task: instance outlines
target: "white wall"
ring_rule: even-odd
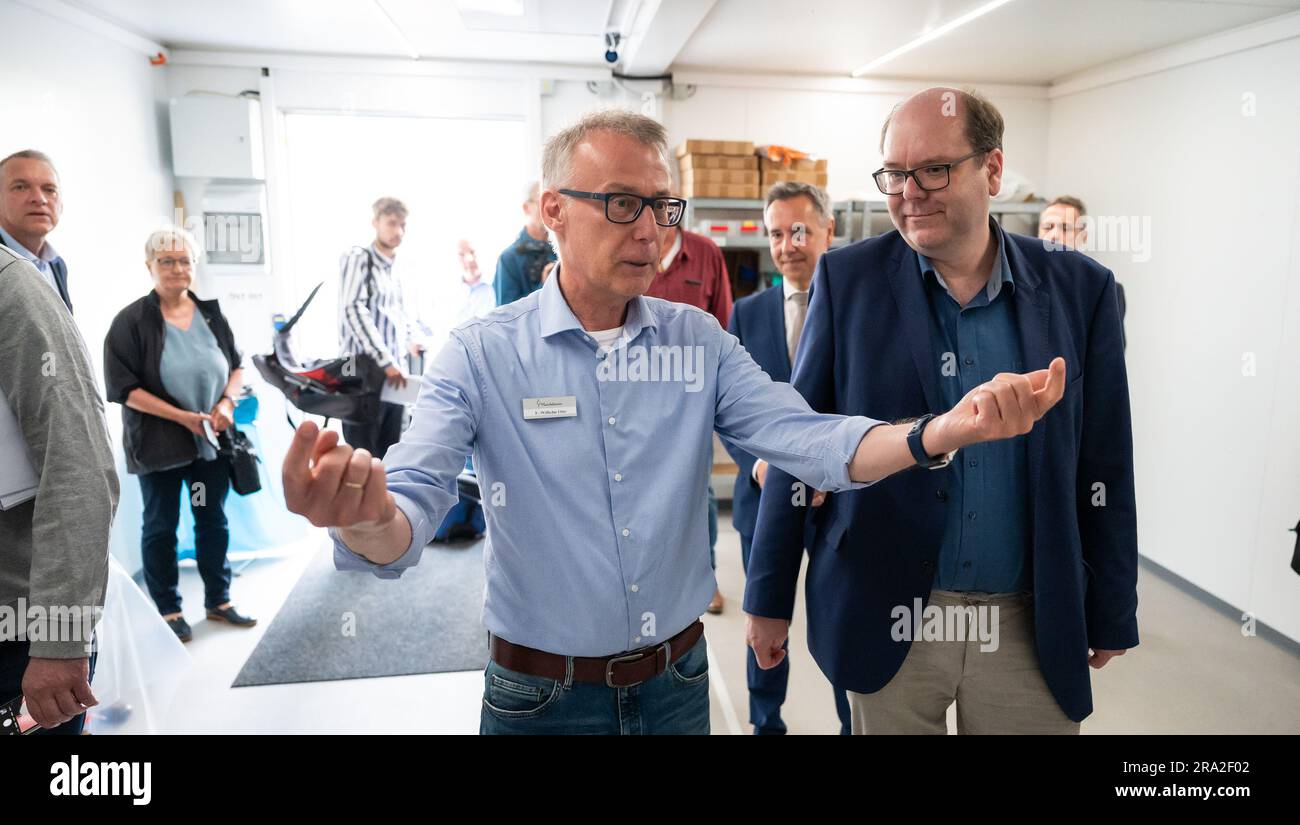
[[[1287,568],[1296,536],[1288,531],[1300,517],[1300,271],[1300,102],[1293,85],[1300,72],[1300,40],[1292,39],[1057,98],[1051,104],[1047,160],[1049,192],[1080,195],[1094,214],[1150,217],[1150,260],[1140,264],[1128,252],[1094,252],[1125,287],[1128,301],[1127,355],[1133,406],[1140,552],[1195,584],[1296,639],[1300,639],[1300,577]],[[1254,356],[1255,375],[1243,375],[1244,360]]]
[[[68,263],[70,292],[77,321],[99,372],[104,337],[114,315],[126,304],[148,292],[152,285],[144,263],[144,246],[149,233],[170,216],[170,151],[167,143],[163,87],[165,69],[150,66],[144,54],[14,3],[0,4],[0,31],[5,35],[0,54],[4,115],[0,120],[0,157],[18,149],[35,148],[50,154],[59,171],[65,211],[49,241]]]

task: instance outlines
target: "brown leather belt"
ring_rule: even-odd
[[[665,672],[669,664],[678,660],[691,649],[703,634],[703,623],[698,620],[684,630],[658,646],[643,648],[607,657],[573,657],[572,680],[581,682],[601,684],[614,688],[635,686]],[[530,675],[564,681],[567,674],[567,657],[517,645],[494,635],[490,642],[490,658],[506,669]]]

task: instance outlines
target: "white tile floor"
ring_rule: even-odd
[[[186,647],[194,661],[160,727],[165,732],[392,733],[477,733],[482,673],[437,674],[235,688],[229,686],[299,577],[311,554],[305,545],[278,559],[260,560],[245,568],[233,584],[235,605],[260,619],[258,627],[246,631],[202,620],[201,583],[193,566],[182,566],[182,589],[195,638]],[[1093,675],[1096,712],[1083,724],[1083,733],[1300,733],[1300,658],[1266,639],[1241,637],[1239,625],[1152,574],[1141,575],[1139,585],[1141,646]],[[739,608],[743,586],[738,537],[724,511],[717,550],[719,582],[728,599],[724,615],[706,617],[706,630],[713,661],[712,729],[715,734],[748,733],[743,616]],[[829,734],[838,728],[830,687],[807,653],[801,608],[791,640],[791,683],[783,715],[792,733]],[[138,717],[124,728],[138,728]]]

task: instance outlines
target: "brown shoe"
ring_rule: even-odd
[[[720,615],[723,611],[725,600],[719,590],[715,590],[715,593],[707,608],[708,614]]]

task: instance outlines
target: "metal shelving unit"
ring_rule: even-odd
[[[831,248],[847,245],[871,236],[871,217],[888,213],[885,201],[864,200],[833,201],[832,208],[838,228],[844,230],[843,235],[837,235]],[[749,213],[743,219],[756,220],[761,224],[764,201],[760,199],[733,199],[700,198],[688,199],[686,215],[683,220],[684,227],[694,231],[696,209],[708,212]],[[1027,202],[990,202],[990,212],[1000,223],[1005,215],[1038,216],[1046,206],[1045,199]],[[709,236],[722,248],[767,250],[768,246],[766,235],[754,237]]]
[[[742,219],[758,221],[761,225],[764,203],[763,199],[734,199],[699,198],[688,199],[686,215],[683,220],[684,227],[694,232],[696,210],[712,212],[750,212]],[[836,236],[831,247],[842,246],[865,238],[857,228],[861,222],[853,220],[854,216],[862,213],[862,208],[868,202],[860,201],[837,201],[832,203],[832,211],[835,216],[837,227],[847,228],[847,234]],[[769,245],[765,235],[761,234],[756,237],[746,238],[708,235],[722,248],[767,250]]]

